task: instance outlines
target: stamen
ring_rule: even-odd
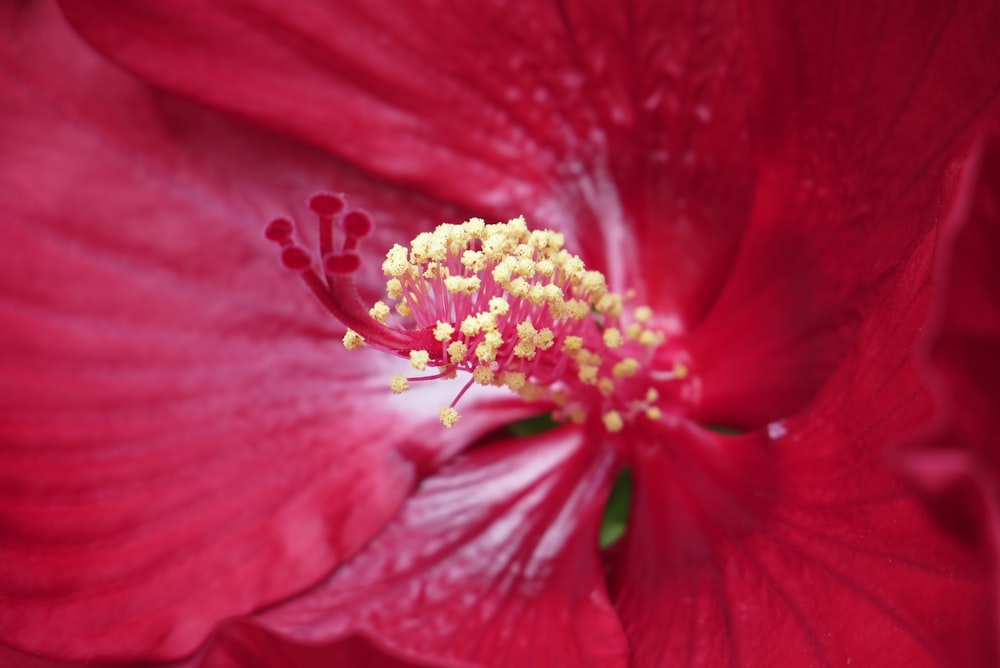
[[[416,236],[408,247],[393,245],[382,264],[388,298],[369,307],[362,304],[353,276],[363,265],[357,248],[374,227],[371,217],[363,211],[349,210],[342,197],[319,193],[308,201],[319,222],[320,274],[311,252],[293,242],[294,224],[283,217],[270,222],[264,236],[280,245],[282,265],[298,273],[328,311],[349,328],[343,344],[351,350],[368,345],[403,357],[419,372],[436,365],[440,373],[416,378],[394,375],[389,386],[397,394],[407,390],[410,382],[454,377],[459,370],[472,376],[439,417],[448,428],[460,418],[455,406],[474,384],[504,386],[530,401],[543,400],[559,406],[558,416],[577,422],[600,420],[609,433],[615,434],[640,417],[658,421],[665,413],[661,390],[670,398],[683,395],[670,385],[691,383],[687,358],[666,344],[668,337],[647,305],[625,310],[626,298],[609,291],[604,275],[587,269],[581,259],[563,249],[564,236],[550,231],[528,229],[522,217],[491,225],[475,218],[458,225],[445,224]],[[339,246],[335,237],[338,230],[343,234]]]

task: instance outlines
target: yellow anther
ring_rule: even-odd
[[[530,233],[528,229],[526,221],[523,216],[518,216],[518,217],[510,219],[507,224],[509,230],[512,235],[520,238],[524,238],[528,237]]]
[[[450,292],[454,294],[465,294],[472,295],[480,288],[481,282],[479,277],[450,276],[444,280],[445,287]]]
[[[495,361],[497,353],[503,342],[502,336],[499,332],[494,330],[486,333],[484,339],[476,346],[475,353],[480,362],[485,363],[491,363]]]
[[[538,333],[530,320],[526,320],[517,325],[516,330],[520,340],[533,340]]]
[[[559,300],[551,300],[549,303],[549,312],[555,320],[566,320],[569,316],[569,309],[566,302],[561,299]]]
[[[470,250],[466,250],[462,255],[461,260],[462,265],[471,271],[478,272],[483,271],[486,267],[487,264],[486,257],[482,252]]]
[[[447,350],[451,364],[457,365],[464,361],[468,353],[468,348],[467,344],[461,341],[454,341],[448,346]]]
[[[497,348],[484,341],[477,344],[475,351],[476,358],[481,362],[486,363],[491,363],[496,360]]]
[[[599,312],[614,317],[620,316],[622,309],[622,300],[621,296],[613,293],[608,293],[601,296],[594,308]]]
[[[562,271],[572,280],[578,282],[582,280],[585,273],[585,266],[582,260],[578,256],[566,254],[565,256],[562,251],[557,257],[557,264],[561,256],[566,258],[561,264]]]
[[[407,249],[399,244],[395,244],[387,253],[386,259],[383,263],[382,268],[385,275],[398,278],[406,274],[410,267],[407,257],[408,257]]]
[[[534,277],[535,271],[535,261],[530,257],[520,257],[517,262],[517,272],[521,277],[530,278]],[[518,248],[526,248],[529,253],[533,250],[527,246],[521,246]]]
[[[580,364],[587,364],[595,366],[600,366],[602,362],[602,358],[591,350],[584,348],[582,348],[575,360]]]
[[[648,408],[645,412],[646,417],[652,421],[656,421],[661,419],[663,415],[662,410],[658,407],[655,406]]]
[[[454,326],[448,323],[438,321],[435,326],[434,331],[434,337],[437,341],[444,342],[450,340],[455,331]]]
[[[535,268],[536,272],[542,276],[551,277],[555,271],[555,265],[550,259],[542,259],[536,263]]]
[[[450,407],[443,407],[440,411],[439,417],[442,424],[448,428],[452,427],[460,418],[458,411],[454,408]]]
[[[409,389],[409,384],[405,376],[397,374],[391,378],[390,387],[395,394],[399,394]]]
[[[491,233],[482,240],[482,251],[487,258],[493,260],[501,260],[506,257],[508,240],[500,233],[491,229]]]
[[[533,342],[521,340],[514,346],[514,355],[519,358],[530,360],[534,358],[536,354],[536,348]]]
[[[583,289],[591,294],[593,299],[598,300],[607,292],[607,287],[606,280],[603,274],[597,271],[588,271],[583,274],[580,282]]]
[[[628,339],[633,340],[637,340],[640,336],[643,330],[642,326],[638,323],[630,323],[626,328],[626,335]]]
[[[579,407],[574,407],[568,411],[568,415],[571,421],[576,424],[582,424],[586,421],[587,413],[583,408]]]
[[[651,403],[656,401],[659,399],[660,395],[657,389],[653,387],[647,389],[645,396],[646,400]]]
[[[412,239],[410,243],[410,252],[408,256],[409,260],[412,264],[421,264],[427,262],[429,258],[429,250],[433,241],[432,233],[428,232],[422,232]]]
[[[588,317],[591,313],[590,305],[586,302],[578,299],[573,299],[566,303],[569,310],[569,316],[573,319],[578,321]]]
[[[488,305],[490,313],[497,315],[504,315],[508,313],[510,309],[509,302],[504,298],[500,296],[495,296],[490,299]]]
[[[678,362],[673,366],[673,371],[674,375],[677,379],[682,380],[688,376],[689,372],[689,368],[682,363]]]
[[[410,365],[417,370],[426,370],[429,360],[429,353],[425,350],[414,350],[409,353]]]
[[[621,332],[619,329],[612,327],[608,327],[603,331],[602,336],[603,342],[608,348],[615,349],[621,347],[624,342]]]
[[[516,263],[513,258],[505,257],[493,268],[491,274],[494,280],[501,285],[505,285],[511,281],[514,272],[516,268]]]
[[[531,402],[536,401],[543,398],[546,394],[545,388],[539,386],[530,382],[526,382],[524,386],[518,392],[519,396],[526,401]]]
[[[481,234],[485,227],[485,221],[481,218],[470,218],[464,225],[465,228],[468,234],[472,236],[477,236]]]
[[[635,309],[635,320],[640,323],[644,323],[648,322],[651,318],[653,314],[652,309],[648,306],[640,306]]]
[[[528,259],[531,266],[528,269],[528,271],[534,272],[533,262],[532,261],[536,250],[532,245],[525,243],[520,243],[514,248],[513,255],[517,257],[520,260]]]
[[[543,288],[546,301],[551,305],[562,305],[565,303],[563,290],[559,286],[552,284],[548,284]]]
[[[535,284],[530,286],[527,296],[527,298],[533,305],[541,307],[547,302],[546,290],[546,286]]]
[[[578,377],[584,384],[595,385],[597,382],[598,368],[599,367],[587,364],[581,364],[579,370]]]
[[[612,410],[603,414],[602,419],[605,427],[609,432],[613,433],[621,431],[624,427],[624,421],[621,415],[618,411]]]
[[[615,384],[613,380],[607,377],[603,377],[598,381],[597,386],[602,395],[606,397],[611,395],[614,391]]]
[[[403,301],[397,303],[396,307],[395,307],[398,314],[404,317],[409,317],[413,315],[412,311],[408,303]]]
[[[477,366],[473,372],[473,377],[476,383],[483,385],[489,385],[493,383],[495,379],[493,370],[487,366]]]
[[[359,348],[364,344],[364,337],[349,328],[343,338],[343,344],[346,349],[351,350],[355,350]]]
[[[420,264],[430,261],[441,262],[447,257],[448,247],[448,230],[455,226],[441,225],[432,232],[419,233],[411,242],[410,262],[414,264]]]
[[[505,371],[500,373],[497,382],[508,387],[515,392],[522,390],[526,383],[526,375],[522,372],[515,372]]]
[[[488,311],[478,313],[475,317],[481,331],[486,332],[497,330],[498,320],[496,314]]]
[[[423,278],[430,280],[442,279],[446,279],[450,277],[450,272],[448,268],[440,265],[438,262],[431,261],[426,265],[426,269],[422,274]]]
[[[468,337],[474,337],[479,333],[481,326],[479,322],[475,316],[470,315],[463,320],[460,326],[460,330],[462,334]]]
[[[446,236],[435,234],[428,254],[430,259],[436,262],[442,262],[447,258],[448,252],[448,241]]]
[[[613,366],[612,373],[615,377],[622,378],[630,377],[636,374],[640,368],[640,363],[633,358],[624,358]]]
[[[538,348],[544,351],[550,349],[554,344],[554,334],[551,329],[546,327],[539,331],[535,338],[535,342]]]
[[[563,234],[545,230],[533,230],[530,235],[529,242],[532,246],[540,250],[556,251],[560,249],[564,241]]]
[[[391,278],[386,283],[386,290],[387,296],[391,299],[400,299],[404,296],[402,284],[398,278]]]
[[[570,358],[575,358],[576,356],[582,348],[583,341],[580,336],[572,335],[564,338],[562,349]]]
[[[516,330],[518,334],[518,342],[514,349],[515,356],[527,359],[533,359],[535,355],[537,331],[529,319],[517,325]]]
[[[516,297],[523,298],[527,296],[530,289],[530,284],[523,278],[519,277],[514,279],[506,286],[509,292]]]
[[[647,347],[651,347],[655,346],[662,341],[661,334],[652,330],[644,329],[640,334],[638,339],[639,343]]]
[[[377,321],[384,324],[390,312],[388,305],[381,301],[377,301],[368,312],[370,316]]]

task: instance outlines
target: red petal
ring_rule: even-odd
[[[939,1],[916,4],[902,0],[867,3],[807,3],[775,0],[746,3],[752,61],[763,77],[751,96],[759,176],[753,215],[735,267],[715,308],[695,337],[705,391],[705,419],[715,422],[757,425],[800,408],[833,369],[887,276],[891,275],[944,212],[954,181],[945,175],[949,162],[962,157],[978,124],[1000,121],[997,99],[1000,70],[988,56],[1000,41],[1000,11],[995,0]]]
[[[365,639],[357,636],[340,639],[317,646],[299,645],[265,630],[252,623],[241,622],[230,625],[214,639],[211,647],[197,663],[192,662],[191,668],[329,668],[333,667],[366,668],[418,668],[426,664],[409,662],[390,656]]]
[[[410,411],[419,394],[395,403],[385,384],[392,373],[375,353],[346,354],[325,318],[294,277],[283,274],[262,231],[263,222],[326,183],[364,183],[304,148],[238,125],[137,85],[81,45],[51,6],[42,3],[3,8],[0,51],[0,203],[3,242],[0,246],[0,625],[0,640],[31,651],[69,658],[171,658],[193,651],[219,619],[269,604],[318,580],[380,528],[415,484],[416,475],[512,414],[489,412],[443,434],[434,410]],[[448,403],[455,391],[436,387],[422,401]],[[413,207],[423,221],[432,206]]]
[[[983,546],[956,539],[951,531],[937,523],[885,459],[885,446],[928,420],[930,403],[910,362],[909,351],[926,314],[930,242],[925,242],[880,300],[873,318],[862,327],[860,344],[804,414],[746,436],[684,435],[662,449],[651,449],[635,467],[635,506],[621,552],[613,563],[612,591],[639,665],[824,665],[995,666],[998,658],[992,646],[995,627],[991,609],[992,565]]]
[[[214,635],[206,647],[196,655],[179,662],[128,662],[127,668],[327,668],[342,666],[372,668],[418,668],[427,664],[412,663],[391,656],[366,639],[356,636],[338,639],[317,647],[303,646],[276,635],[252,622],[241,618],[228,623]],[[30,655],[0,645],[0,664],[6,668],[82,668],[82,663],[48,659]],[[120,662],[101,663],[86,661],[86,668],[124,668]]]
[[[298,599],[263,614],[261,622],[299,642],[315,645],[354,631],[372,635],[383,646],[405,657],[455,665],[538,666],[626,666],[627,648],[616,616],[607,598],[598,545],[598,529],[613,470],[613,456],[608,450],[583,442],[579,432],[565,429],[526,439],[492,444],[472,451],[426,481],[397,518],[366,549],[323,584]]]
[[[934,310],[923,339],[923,372],[933,390],[938,407],[937,422],[906,447],[901,462],[924,489],[931,493],[934,508],[948,525],[962,530],[983,517],[981,509],[985,505],[986,530],[973,526],[973,531],[962,532],[971,538],[983,532],[1000,560],[1000,435],[1000,416],[995,405],[1000,394],[1000,273],[996,259],[1000,243],[1000,141],[987,142],[968,165],[956,206],[942,231],[934,283]]]
[[[942,405],[942,421],[951,428],[950,438],[982,459],[991,470],[1000,472],[1000,450],[995,447],[1000,429],[1000,414],[996,410],[996,400],[1000,395],[1000,269],[996,258],[1000,244],[1000,142],[994,141],[984,147],[967,168],[961,195],[943,232],[935,279],[935,309],[925,340],[929,357],[925,362],[925,373],[931,378],[937,399]]]
[[[115,2],[63,2],[73,24],[97,47],[151,81],[304,138],[379,175],[463,205],[486,217],[525,214],[535,226],[556,226],[574,233],[589,263],[608,271],[614,287],[638,289],[638,298],[691,321],[701,316],[720,286],[748,212],[752,172],[746,133],[746,79],[733,1],[694,3],[687,7],[657,2],[477,3],[473,10],[434,0],[400,3],[391,0],[335,3],[244,1],[210,5],[200,2]]]

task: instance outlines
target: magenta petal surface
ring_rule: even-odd
[[[908,354],[927,313],[929,264],[933,238],[928,237],[882,296],[872,318],[862,326],[859,344],[804,413],[743,436],[730,437],[694,432],[676,434],[663,446],[648,448],[636,467],[635,509],[621,549],[612,563],[612,591],[639,666],[827,665],[992,666],[998,661],[993,645],[992,562],[983,544],[959,540],[938,522],[886,458],[886,447],[899,435],[927,423],[932,406]]]
[[[567,230],[591,267],[606,270],[615,289],[635,288],[639,298],[689,323],[700,317],[719,288],[747,217],[753,180],[746,125],[746,77],[734,1],[689,3],[588,1],[516,3],[489,1],[470,6],[433,0],[400,3],[388,0],[317,3],[301,0],[277,3],[255,0],[225,3],[117,1],[62,3],[74,26],[100,50],[151,81],[314,143],[388,180],[407,184],[491,218],[525,214],[532,225]]]
[[[978,128],[999,122],[1000,68],[986,55],[1000,39],[1000,7],[993,0],[910,2],[896,0],[821,4],[778,0],[745,3],[746,37],[755,78],[751,96],[751,116],[757,164],[757,187],[751,219],[732,273],[710,316],[693,336],[695,357],[703,360],[705,420],[751,426],[799,409],[834,368],[883,283],[946,212],[955,187],[948,165],[964,157]]]
[[[398,516],[380,535],[327,581],[297,599],[260,615],[260,622],[290,640],[309,645],[325,643],[347,633],[369,634],[398,655],[453,665],[498,666],[626,666],[628,650],[618,619],[607,597],[596,535],[613,471],[613,455],[585,441],[577,430],[564,429],[525,439],[484,445],[462,456],[423,483]]]
[[[347,171],[307,148],[243,127],[137,84],[81,45],[49,3],[3,7],[0,77],[0,230],[0,637],[0,642],[53,657],[88,659],[173,658],[194,651],[219,619],[254,610],[314,583],[371,537],[399,507],[422,471],[513,414],[509,411],[487,412],[442,436],[432,413],[411,411],[412,403],[447,403],[454,393],[439,387],[394,404],[386,385],[392,370],[369,353],[346,354],[334,329],[292,277],[283,273],[260,229],[275,212],[296,211],[317,183],[339,183]],[[434,424],[434,439],[422,438],[422,424]],[[423,200],[410,196],[415,223]],[[375,405],[383,420],[370,420]]]

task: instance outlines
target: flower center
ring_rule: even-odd
[[[472,384],[505,386],[529,401],[545,401],[555,406],[554,418],[579,422],[599,418],[608,432],[618,432],[635,420],[657,420],[683,412],[697,390],[686,354],[657,322],[648,306],[626,308],[626,299],[609,290],[603,273],[586,269],[582,260],[564,249],[564,235],[549,230],[530,230],[522,217],[494,225],[475,218],[460,224],[441,224],[432,232],[419,233],[408,247],[393,245],[383,262],[387,299],[367,308],[360,299],[353,276],[362,264],[356,251],[359,241],[373,229],[370,217],[361,211],[348,211],[340,197],[320,193],[308,202],[320,223],[320,272],[312,255],[292,240],[294,225],[285,218],[270,222],[265,235],[282,246],[282,264],[298,273],[324,306],[349,328],[343,344],[352,351],[367,345],[408,359],[417,372],[436,366],[438,372],[418,377],[393,376],[389,384],[396,394],[407,390],[410,383],[453,377],[460,371],[471,377],[451,404],[440,409],[440,421],[448,428],[460,418],[456,405]],[[342,229],[344,240],[339,249],[334,249],[334,228]]]

